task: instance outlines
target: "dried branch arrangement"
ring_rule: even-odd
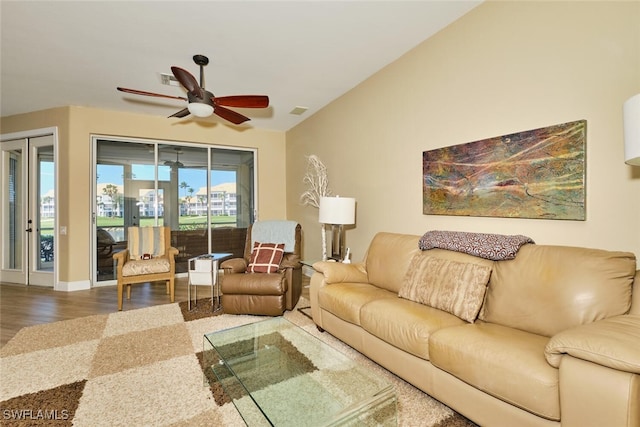
[[[310,205],[319,209],[320,199],[321,197],[330,196],[331,192],[328,187],[328,176],[326,167],[316,155],[311,155],[307,157],[307,170],[303,178],[303,183],[307,185],[308,189],[302,193],[300,199],[303,205]]]
[[[331,192],[328,186],[328,176],[326,167],[316,155],[311,155],[307,157],[307,169],[302,182],[307,186],[307,190],[303,192],[300,198],[303,205],[309,205],[319,209],[321,197],[331,196]],[[327,259],[326,238],[325,225],[321,223],[322,243],[322,257],[323,261]]]

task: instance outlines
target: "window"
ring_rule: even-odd
[[[115,271],[112,254],[126,248],[127,238],[126,231],[129,226],[167,225],[172,228],[172,245],[181,251],[176,260],[176,272],[187,271],[187,262],[190,257],[212,252],[230,252],[242,257],[247,226],[254,222],[254,189],[254,151],[198,145],[150,141],[110,139],[95,137],[94,141],[96,154],[95,169],[96,184],[95,189],[96,203],[94,211],[96,232],[96,281],[115,280]]]

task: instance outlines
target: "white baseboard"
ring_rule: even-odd
[[[89,280],[80,280],[82,281],[67,282],[59,281],[54,287],[54,291],[64,291],[69,292],[81,290],[88,290],[92,287]]]
[[[115,280],[108,280],[106,281],[102,281],[94,282],[93,287],[94,288],[100,287],[117,286],[117,281]]]

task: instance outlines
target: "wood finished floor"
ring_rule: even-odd
[[[117,290],[116,286],[97,287],[87,290],[68,292],[55,291],[51,288],[0,283],[0,346],[3,346],[23,327],[63,320],[67,320],[91,315],[111,313],[117,311]],[[139,285],[132,285],[131,300],[126,300],[126,294],[123,304],[123,311],[170,303],[164,283],[146,283]],[[187,301],[187,277],[176,278],[175,297],[176,302]],[[303,290],[302,295],[308,298],[308,277],[303,276]],[[198,292],[199,296],[207,296],[209,290],[201,287]]]

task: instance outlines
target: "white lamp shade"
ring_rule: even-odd
[[[319,222],[326,224],[355,224],[355,198],[343,197],[337,197],[321,197],[319,209]]]
[[[198,117],[208,117],[213,113],[214,109],[212,106],[204,103],[194,102],[190,102],[187,107],[190,113]]]
[[[624,104],[623,109],[624,130],[625,152],[625,163],[636,166],[640,166],[640,93],[628,99]]]

